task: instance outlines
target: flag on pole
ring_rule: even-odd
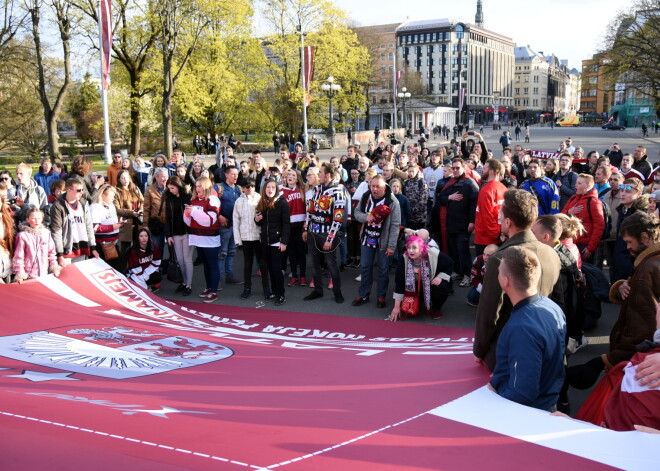
[[[314,58],[316,46],[305,46],[303,49],[303,67],[304,81],[306,97],[306,106],[309,106],[311,102],[310,84],[313,79],[314,71]]]
[[[112,13],[111,0],[100,0],[100,12],[99,19],[101,27],[100,29],[101,35],[100,41],[102,61],[102,79],[103,89],[108,90],[110,68],[111,54],[113,33],[112,28]]]
[[[464,103],[466,94],[466,88],[461,88],[460,92],[459,101],[459,110],[462,110],[463,108]]]
[[[401,72],[400,70],[396,72],[396,76],[395,89],[398,89],[398,85],[399,85],[402,74],[402,70]]]

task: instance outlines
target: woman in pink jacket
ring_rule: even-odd
[[[16,238],[13,260],[13,270],[18,284],[27,279],[48,275],[49,269],[55,276],[59,276],[61,267],[57,265],[57,260],[55,246],[50,231],[42,225],[44,214],[39,208],[33,208],[27,214],[26,224],[20,226],[21,231]]]

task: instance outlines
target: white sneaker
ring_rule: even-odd
[[[355,278],[355,282],[356,281],[360,282],[361,280],[361,275],[359,275]]]
[[[466,287],[470,286],[470,276],[466,275],[465,275],[459,285],[461,287]]]
[[[569,354],[573,354],[580,350],[582,348],[588,345],[588,340],[585,336],[581,336],[583,337],[578,341],[578,340],[573,338],[569,338],[566,349]]]

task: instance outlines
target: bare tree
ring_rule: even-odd
[[[54,101],[50,96],[49,91],[53,86],[52,82],[47,80],[47,74],[45,64],[46,59],[41,37],[41,26],[42,0],[33,0],[27,6],[31,22],[34,45],[38,79],[38,92],[43,108],[47,131],[47,147],[50,157],[58,162],[61,158],[57,128],[58,118],[65,100],[67,91],[71,82],[71,55],[70,46],[72,19],[70,13],[72,5],[65,0],[52,0],[48,5],[54,16],[62,48],[63,74],[63,81],[54,92]]]
[[[2,10],[0,14],[2,23],[0,26],[0,58],[4,58],[4,53],[10,45],[11,41],[15,38],[19,30],[24,24],[27,17],[27,12],[19,7],[17,0],[2,0]]]
[[[140,152],[142,107],[141,98],[154,90],[145,85],[144,76],[149,64],[160,33],[160,26],[151,2],[143,4],[136,0],[113,0],[113,15],[115,19],[113,23],[114,40],[112,44],[113,58],[121,63],[127,72],[130,90],[130,153],[136,155]],[[98,2],[94,0],[81,0],[75,5],[98,25]],[[98,37],[94,33],[89,37]]]

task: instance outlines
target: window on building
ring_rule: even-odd
[[[381,68],[381,73],[385,73],[386,72],[386,68],[387,67],[383,66]]]
[[[461,60],[461,62],[463,66],[467,66],[468,62],[468,58],[466,57],[462,57]]]
[[[463,54],[467,54],[468,50],[468,46],[465,44],[462,45],[462,50]]]
[[[518,95],[520,94],[520,88],[515,88],[515,94]]]
[[[453,53],[457,53],[458,51],[458,44],[453,44],[453,48],[452,49]]]
[[[452,65],[453,67],[457,66],[458,62],[458,58],[457,57],[453,57],[452,60]]]
[[[598,78],[596,77],[589,77],[588,83],[593,85],[597,84]]]
[[[539,81],[539,77],[538,76],[534,76],[533,78],[533,82],[536,83],[540,82]]]
[[[382,61],[384,61],[386,58],[386,54],[382,53],[384,54],[381,54],[380,59]]]
[[[534,107],[538,107],[538,99],[533,99],[533,105]]]
[[[394,70],[394,68],[391,64],[388,68],[388,69],[391,74]]]
[[[591,89],[590,91],[589,89],[589,95],[587,96],[593,97],[597,96],[597,90],[595,89]]]
[[[390,61],[393,60],[394,56],[394,53],[392,52],[390,52],[388,56],[388,57]]]
[[[524,77],[524,82],[527,83],[529,82],[529,77],[527,76]]]
[[[453,71],[452,72],[452,79],[455,80],[458,78],[458,72],[459,71],[455,70]]]
[[[526,94],[530,93],[527,91],[529,90],[528,88],[524,88],[524,89],[523,93]]]
[[[464,27],[460,24],[455,27],[455,32],[457,40],[458,39],[463,39],[464,37]]]
[[[379,47],[380,49],[384,49],[385,47],[384,43],[383,45],[382,43]]]
[[[432,33],[431,36],[431,41],[436,41],[437,37],[437,34],[436,33]]]
[[[414,35],[414,42],[417,43],[418,41],[419,36],[418,35]]]
[[[533,92],[534,94],[538,94],[539,92],[539,90],[536,86],[534,89],[533,87]]]
[[[431,37],[430,33],[427,33],[426,36],[426,42],[429,42],[430,41],[430,37]]]

